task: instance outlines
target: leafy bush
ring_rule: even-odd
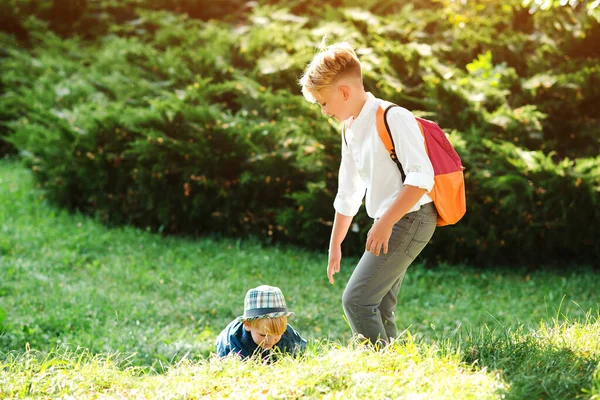
[[[314,138],[331,136],[331,129],[326,120],[315,122],[317,110],[308,106],[301,97],[284,92],[270,92],[252,80],[225,72],[228,81],[220,83],[193,73],[210,75],[203,70],[220,69],[203,56],[199,64],[194,56],[185,61],[181,52],[159,53],[155,47],[142,43],[136,38],[125,39],[114,37],[100,49],[80,49],[78,40],[63,41],[51,35],[40,38],[46,45],[40,47],[40,73],[33,88],[19,87],[19,95],[9,99],[24,112],[23,117],[9,124],[14,132],[10,140],[31,155],[27,160],[53,200],[68,207],[94,213],[107,222],[132,223],[168,232],[204,233],[214,231],[230,234],[257,233],[275,237],[284,236],[295,221],[284,226],[277,223],[276,214],[287,207],[296,207],[290,195],[321,174],[323,145]],[[56,52],[58,44],[53,41],[59,41],[62,51],[69,51],[77,62],[65,62]],[[210,42],[223,34],[215,29],[212,36],[202,39],[203,32],[195,39]],[[212,55],[223,62],[227,47]],[[85,69],[72,69],[78,63],[87,64]],[[188,78],[187,87],[180,83]]]
[[[0,30],[16,34],[16,36],[25,41],[30,39],[27,21],[31,16],[46,22],[51,30],[63,37],[81,36],[89,39],[107,34],[115,24],[131,23],[136,24],[139,14],[148,11],[167,10],[201,20],[220,19],[234,21],[241,19],[250,8],[252,3],[242,0],[214,0],[208,1],[196,0],[23,0],[7,0],[0,3]]]
[[[580,155],[592,156],[598,153],[598,148],[600,143],[598,127],[600,119],[596,105],[600,102],[600,67],[597,63],[588,61],[570,68],[573,72],[552,75],[544,74],[536,75],[525,82],[522,103],[529,104],[536,104],[538,109],[546,115],[542,125],[545,140],[537,147],[553,149],[562,156],[576,157]]]
[[[4,140],[0,137],[0,157],[2,157],[6,155],[13,154],[16,152],[16,149],[9,143]],[[4,129],[0,129],[0,135],[4,134]]]
[[[463,135],[455,133],[452,138],[466,168],[468,210],[465,219],[455,226],[437,229],[432,245],[426,248],[427,256],[433,259],[439,259],[441,253],[457,262],[466,258],[480,265],[508,264],[512,265],[522,263],[535,264],[556,262],[567,263],[591,263],[600,253],[594,246],[600,239],[600,230],[588,223],[600,216],[598,209],[600,202],[600,157],[584,159],[555,161],[553,155],[537,151],[524,150],[509,142],[480,139],[481,135],[475,130]]]
[[[590,245],[598,240],[598,228],[591,226],[585,235],[577,230],[599,206],[598,125],[594,107],[600,73],[593,60],[584,61],[571,52],[572,62],[548,66],[547,61],[576,48],[579,40],[575,31],[562,43],[542,12],[524,15],[515,2],[500,6],[481,1],[478,14],[454,2],[445,4],[443,19],[435,8],[366,1],[367,9],[323,6],[326,22],[297,2],[290,1],[287,8],[277,5],[258,6],[243,16],[246,23],[202,22],[183,13],[150,10],[143,1],[120,23],[106,22],[101,40],[90,40],[90,35],[65,39],[47,29],[52,25],[34,17],[26,20],[30,50],[10,48],[1,60],[3,93],[0,102],[8,138],[21,152],[52,200],[69,208],[85,211],[109,223],[130,223],[167,233],[257,235],[270,241],[284,240],[322,249],[327,245],[332,219],[340,150],[339,124],[322,117],[318,109],[302,100],[296,81],[326,32],[330,43],[344,38],[354,43],[363,63],[365,86],[376,94],[441,123],[452,135],[467,168],[468,214],[458,226],[439,229],[423,257],[456,262],[471,261],[480,264],[565,261],[592,262],[598,254]],[[346,242],[347,252],[358,254],[371,223],[363,209],[356,218]],[[562,25],[572,27],[564,15],[575,16],[584,32],[591,32],[588,13],[560,8]],[[555,110],[558,106],[565,112],[563,120]],[[171,2],[155,3],[161,10]]]
[[[3,67],[7,64],[10,57],[17,54],[16,49],[17,47],[16,38],[12,35],[5,34],[0,31],[0,68],[3,72],[0,76],[0,158],[8,154],[14,154],[16,151],[15,147],[6,141],[5,137],[11,133],[7,126],[8,121],[12,120],[16,116],[16,111],[14,108],[8,107],[4,100],[7,96],[11,96],[7,92],[5,81],[5,77],[10,73]]]

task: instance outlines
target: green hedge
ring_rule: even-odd
[[[439,122],[449,133],[466,165],[468,214],[457,226],[440,228],[423,256],[429,260],[489,264],[571,262],[596,264],[600,228],[586,223],[598,217],[600,174],[598,115],[594,108],[600,71],[589,51],[577,59],[576,47],[586,40],[580,32],[595,33],[591,14],[567,7],[525,15],[520,5],[489,5],[475,13],[454,3],[440,10],[408,4],[399,8],[395,2],[373,2],[371,12],[354,8],[323,6],[324,20],[313,18],[315,10],[291,1],[287,9],[277,5],[257,6],[235,24],[215,21],[204,22],[181,13],[134,8],[135,19],[106,23],[106,34],[91,41],[86,35],[66,39],[47,30],[50,22],[34,18],[26,20],[29,50],[12,48],[0,59],[2,94],[0,110],[6,110],[5,139],[17,147],[52,201],[96,216],[107,223],[129,223],[166,233],[193,234],[257,235],[268,241],[285,241],[325,250],[331,227],[340,150],[339,124],[321,117],[319,108],[303,101],[296,81],[326,31],[332,41],[343,38],[354,42],[365,67],[365,86],[374,93]],[[346,242],[347,252],[359,254],[371,223],[363,211],[359,213]],[[556,24],[547,24],[553,15],[562,27],[578,24],[580,30],[557,32]],[[569,52],[572,62],[546,64]]]
[[[0,79],[0,104],[5,105],[6,106],[0,106],[0,158],[1,158],[7,155],[16,153],[16,148],[10,143],[4,139],[11,132],[7,125],[16,115],[18,111],[1,100],[7,96],[7,87],[3,84],[4,80]],[[18,45],[14,36],[0,32],[0,64],[13,54]],[[8,73],[3,70],[3,74]]]
[[[27,22],[29,18],[33,17],[47,23],[49,29],[64,37],[80,36],[90,39],[109,33],[115,25],[127,23],[135,23],[139,18],[138,12],[146,10],[166,10],[201,20],[220,19],[236,22],[244,18],[252,4],[245,0],[89,0],[4,0],[0,5],[0,31],[10,32],[25,42],[29,41],[30,29]]]
[[[553,263],[570,264],[581,263],[598,264],[593,260],[600,255],[600,251],[596,245],[600,239],[600,230],[590,223],[600,217],[600,157],[556,160],[553,154],[526,150],[506,141],[478,140],[480,133],[474,130],[466,134],[456,134],[454,141],[466,167],[468,215],[454,227],[438,229],[430,251],[431,257],[446,258],[449,253],[456,262],[464,258],[472,260],[481,265],[500,263],[508,265]]]

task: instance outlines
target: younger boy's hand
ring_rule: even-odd
[[[383,219],[379,219],[371,228],[368,233],[367,237],[366,246],[366,251],[370,252],[378,257],[382,249],[384,254],[387,254],[388,250],[388,245],[390,237],[392,232],[393,226],[388,226]]]
[[[342,254],[341,250],[341,246],[330,246],[329,253],[328,266],[327,273],[330,283],[333,284],[334,282],[333,276],[335,273],[339,273]]]

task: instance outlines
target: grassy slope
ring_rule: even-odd
[[[466,267],[442,266],[432,271],[414,265],[405,280],[397,314],[402,327],[411,331],[392,349],[379,355],[333,344],[316,344],[305,360],[286,360],[275,368],[229,361],[227,365],[208,359],[216,334],[230,319],[240,314],[246,289],[264,283],[281,286],[290,305],[298,314],[291,322],[309,340],[326,337],[345,342],[349,331],[343,320],[339,299],[354,260],[347,260],[334,287],[325,278],[325,255],[309,253],[290,247],[264,248],[255,243],[226,240],[166,238],[131,228],[108,229],[89,218],[66,213],[47,204],[40,192],[32,189],[31,174],[13,162],[0,162],[0,353],[0,389],[11,395],[75,393],[121,393],[135,398],[135,393],[189,393],[199,396],[220,390],[225,393],[247,390],[256,394],[292,397],[303,394],[318,397],[330,391],[352,397],[377,396],[388,392],[404,396],[420,393],[423,397],[495,397],[500,389],[511,397],[551,397],[581,394],[582,387],[599,392],[598,373],[600,326],[594,315],[598,311],[597,273],[575,272],[476,271]],[[558,308],[574,320],[593,310],[585,322],[563,324]],[[106,361],[106,354],[120,353],[116,362]],[[560,317],[547,327],[538,321]],[[72,351],[78,346],[88,349],[91,354]],[[27,345],[42,352],[24,351]],[[169,369],[166,374],[147,373]],[[178,363],[185,355],[191,362]],[[153,365],[152,369],[132,367]]]

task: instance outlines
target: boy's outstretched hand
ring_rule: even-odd
[[[329,281],[332,285],[334,282],[333,275],[340,272],[340,266],[342,254],[341,250],[341,246],[331,246],[329,250],[329,254],[328,265],[327,273]]]
[[[379,219],[371,228],[368,233],[367,237],[366,246],[366,251],[370,252],[378,257],[382,249],[384,254],[387,254],[388,250],[388,245],[391,234],[392,233],[393,225],[389,226],[389,225],[385,223],[383,219]]]

